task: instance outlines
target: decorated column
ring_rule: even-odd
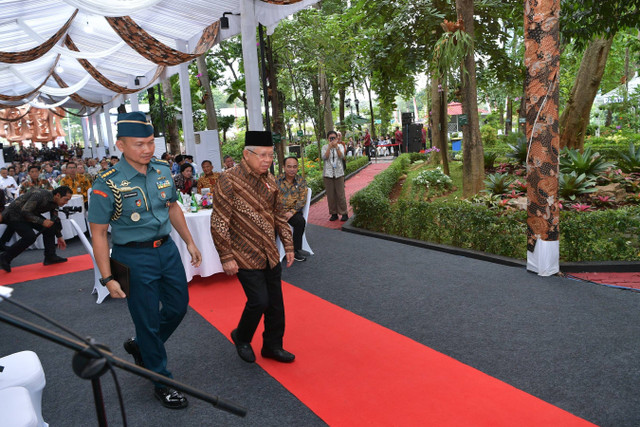
[[[524,27],[526,80],[525,84],[526,104],[526,123],[525,130],[529,148],[527,159],[528,209],[527,234],[527,269],[543,276],[553,275],[559,271],[559,216],[558,193],[558,164],[559,138],[558,101],[559,97],[558,80],[560,54],[559,49],[559,24],[560,0],[525,0]]]

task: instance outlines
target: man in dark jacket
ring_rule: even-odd
[[[35,189],[19,197],[3,211],[3,221],[18,234],[21,238],[0,255],[0,267],[7,272],[11,272],[10,262],[35,242],[37,235],[35,231],[42,232],[44,247],[44,265],[54,264],[67,261],[66,258],[59,257],[56,253],[55,235],[57,239],[58,247],[65,250],[66,244],[61,233],[61,227],[58,219],[57,208],[66,205],[71,198],[73,193],[69,187],[62,186],[52,191],[41,189]],[[46,212],[50,213],[50,219],[45,218],[42,214]]]

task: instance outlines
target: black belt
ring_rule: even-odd
[[[169,237],[170,236],[166,236],[159,239],[150,241],[140,242],[130,242],[123,245],[121,245],[127,247],[146,248],[155,248],[159,247],[168,241]]]

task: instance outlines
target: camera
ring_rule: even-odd
[[[80,206],[65,206],[63,207],[58,209],[59,211],[64,213],[67,216],[71,214],[78,213],[82,212],[82,207]]]

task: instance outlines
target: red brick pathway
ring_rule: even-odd
[[[582,279],[598,283],[640,290],[640,273],[638,272],[625,273],[603,272],[585,272],[581,273],[572,273],[571,275]]]
[[[349,200],[354,193],[368,185],[373,179],[375,175],[386,169],[390,164],[390,162],[380,162],[371,164],[357,174],[346,181],[345,186],[345,192],[348,203],[349,217],[354,213],[350,205]],[[308,221],[309,223],[339,230],[342,226],[343,222],[339,220],[331,222],[329,219],[330,218],[326,196],[310,206]]]

